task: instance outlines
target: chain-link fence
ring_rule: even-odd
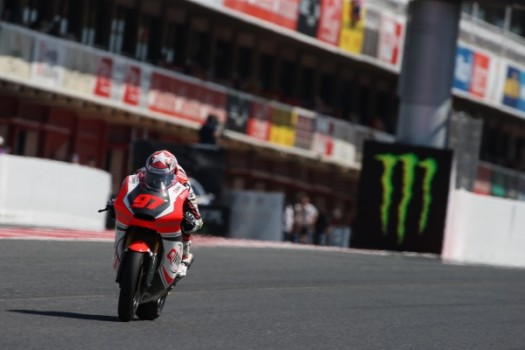
[[[483,122],[479,119],[475,119],[462,112],[452,112],[449,121],[448,147],[453,150],[455,155],[456,175],[456,188],[461,188],[472,192],[477,176],[476,170],[478,166],[479,153],[481,142],[482,130]]]
[[[525,173],[522,172],[479,160],[483,124],[482,120],[473,118],[463,112],[452,112],[449,127],[449,132],[448,147],[454,150],[456,168],[456,188],[460,188],[480,194],[513,199],[525,200]]]

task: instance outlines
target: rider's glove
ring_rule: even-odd
[[[183,233],[191,233],[195,228],[197,224],[197,220],[194,215],[190,212],[186,212],[182,221],[181,225],[181,229]]]
[[[114,219],[116,215],[115,216],[114,199],[109,199],[106,204],[106,208],[109,212],[110,217]]]

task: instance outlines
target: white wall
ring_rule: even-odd
[[[525,267],[525,202],[480,195],[461,190],[456,190],[451,192],[442,258],[449,261],[465,263],[476,263],[503,266]]]
[[[231,207],[230,218],[230,232],[229,237],[234,238],[263,240],[266,241],[282,241],[282,223],[284,195],[281,193],[272,193],[252,191],[232,191],[230,194]]]
[[[111,178],[110,174],[101,170],[74,164],[44,159],[7,155],[0,155],[0,225],[14,225],[74,229],[101,230],[105,229],[105,214],[99,214],[97,210],[104,207],[106,202],[109,198],[111,187]]]

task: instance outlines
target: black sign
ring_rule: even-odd
[[[351,240],[351,247],[357,248],[434,253],[441,254],[445,224],[452,156],[452,151],[422,147],[366,141],[359,185],[357,214]]]
[[[245,95],[234,93],[228,93],[227,108],[228,115],[227,122],[227,129],[243,133],[246,133],[248,119],[250,115],[251,105],[251,101]]]
[[[319,20],[321,15],[321,0],[301,0],[299,6],[299,16],[297,24],[297,31],[312,37],[316,37],[319,24]]]
[[[215,236],[219,236],[226,237],[229,235],[229,222],[230,212],[229,208],[225,206],[209,205],[202,205],[198,207],[203,220],[203,226],[198,232],[210,234]]]

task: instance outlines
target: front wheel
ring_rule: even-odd
[[[137,316],[141,319],[146,320],[153,320],[159,317],[161,314],[167,295],[164,295],[157,300],[139,305],[136,311]]]
[[[126,254],[125,265],[122,272],[120,286],[120,290],[118,306],[118,316],[121,321],[126,322],[130,321],[137,310],[140,300],[140,287],[139,289],[142,273],[142,269],[144,257],[144,254],[131,251]]]

